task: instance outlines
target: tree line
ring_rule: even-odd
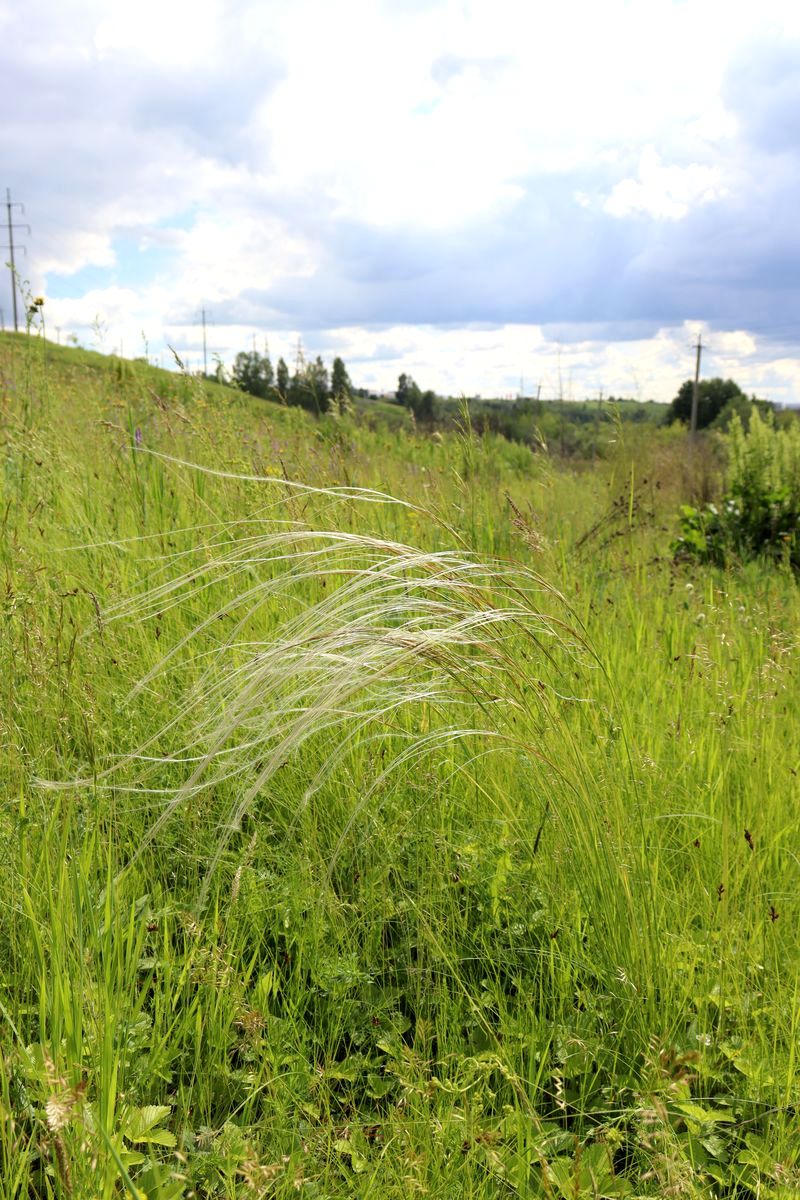
[[[320,355],[312,361],[306,361],[301,348],[298,352],[294,371],[290,373],[287,363],[281,356],[274,367],[268,351],[262,354],[255,350],[237,353],[231,372],[231,382],[239,389],[257,397],[303,408],[316,414],[333,413],[341,415],[351,410],[353,389],[347,369],[341,357],[335,357],[329,371]]]
[[[240,390],[257,397],[304,408],[317,414],[332,413],[340,415],[352,411],[354,395],[370,395],[366,390],[353,388],[346,365],[340,355],[334,358],[329,372],[321,356],[307,362],[299,346],[294,371],[290,373],[286,360],[281,356],[274,366],[268,351],[262,354],[255,350],[238,352],[230,373],[230,382]],[[399,376],[395,402],[407,408],[418,422],[430,424],[435,420],[438,398],[433,390],[422,390],[410,376],[404,373]],[[221,375],[218,366],[217,379]]]
[[[233,385],[249,394],[284,404],[301,407],[318,415],[329,413],[340,416],[352,411],[354,396],[370,397],[368,390],[353,387],[344,360],[336,355],[329,370],[320,355],[307,361],[299,344],[293,372],[281,356],[274,367],[268,352],[244,351],[237,353],[229,378]],[[599,437],[598,425],[600,405],[595,402],[568,402],[519,399],[513,404],[471,400],[470,410],[477,429],[499,433],[509,439],[531,445],[558,444],[563,453],[597,452]],[[765,413],[774,407],[767,401],[748,396],[733,380],[716,378],[698,382],[698,428],[726,428],[736,413],[747,428],[752,410]],[[422,390],[409,373],[400,373],[394,402],[408,410],[420,425],[451,425],[457,418],[459,406],[438,396],[432,389]],[[689,423],[694,381],[686,380],[669,406],[608,397],[606,405],[616,402],[621,419],[641,421],[654,425],[678,422]]]

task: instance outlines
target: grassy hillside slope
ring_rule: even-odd
[[[517,445],[463,431],[433,438],[374,422],[322,421],[151,367],[0,335],[0,771],[4,908],[0,913],[0,1197],[521,1197],[714,1196],[783,1198],[800,1194],[798,924],[798,591],[791,577],[756,566],[727,574],[679,569],[668,558],[672,513],[697,474],[678,433],[617,428],[608,462],[569,469]]]

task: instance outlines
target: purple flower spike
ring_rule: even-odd
[[[143,439],[141,430],[138,426],[135,430],[135,445],[138,447],[142,445]]]

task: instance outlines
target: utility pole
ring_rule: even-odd
[[[604,389],[601,387],[598,395],[597,408],[595,416],[594,427],[593,460],[597,458],[597,452],[599,436],[599,423],[604,397]]]
[[[206,331],[206,312],[204,306],[201,311],[202,317],[203,343],[203,349],[204,377],[208,375],[207,366],[207,354]]]
[[[14,330],[18,333],[18,318],[16,284],[15,252],[13,234],[15,229],[26,229],[29,237],[31,232],[30,226],[24,223],[16,224],[13,221],[12,209],[19,208],[24,216],[24,206],[20,203],[11,203],[10,189],[6,188],[7,198],[6,202],[7,212],[8,248],[10,255],[10,264],[13,308]],[[26,253],[25,246],[20,248]]]
[[[696,365],[695,376],[693,384],[691,416],[691,424],[690,428],[692,440],[696,437],[697,431],[699,400],[699,383],[700,367],[702,348],[702,334],[698,332],[698,339],[695,347],[696,351]]]

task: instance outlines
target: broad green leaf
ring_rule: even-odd
[[[728,1110],[709,1109],[692,1101],[682,1101],[675,1105],[676,1110],[688,1119],[699,1124],[720,1123],[733,1123],[736,1119]]]
[[[176,1137],[171,1131],[164,1129],[153,1129],[132,1140],[138,1144],[142,1143],[155,1144],[170,1148],[176,1146]]]
[[[168,1106],[161,1106],[153,1105],[130,1110],[126,1115],[123,1130],[123,1135],[127,1140],[135,1142],[152,1142],[167,1146],[175,1145],[175,1136],[165,1130],[155,1128],[161,1121],[170,1116],[172,1109]]]
[[[368,1085],[367,1092],[373,1098],[381,1098],[387,1095],[393,1088],[395,1084],[395,1079],[371,1073],[367,1077]]]

